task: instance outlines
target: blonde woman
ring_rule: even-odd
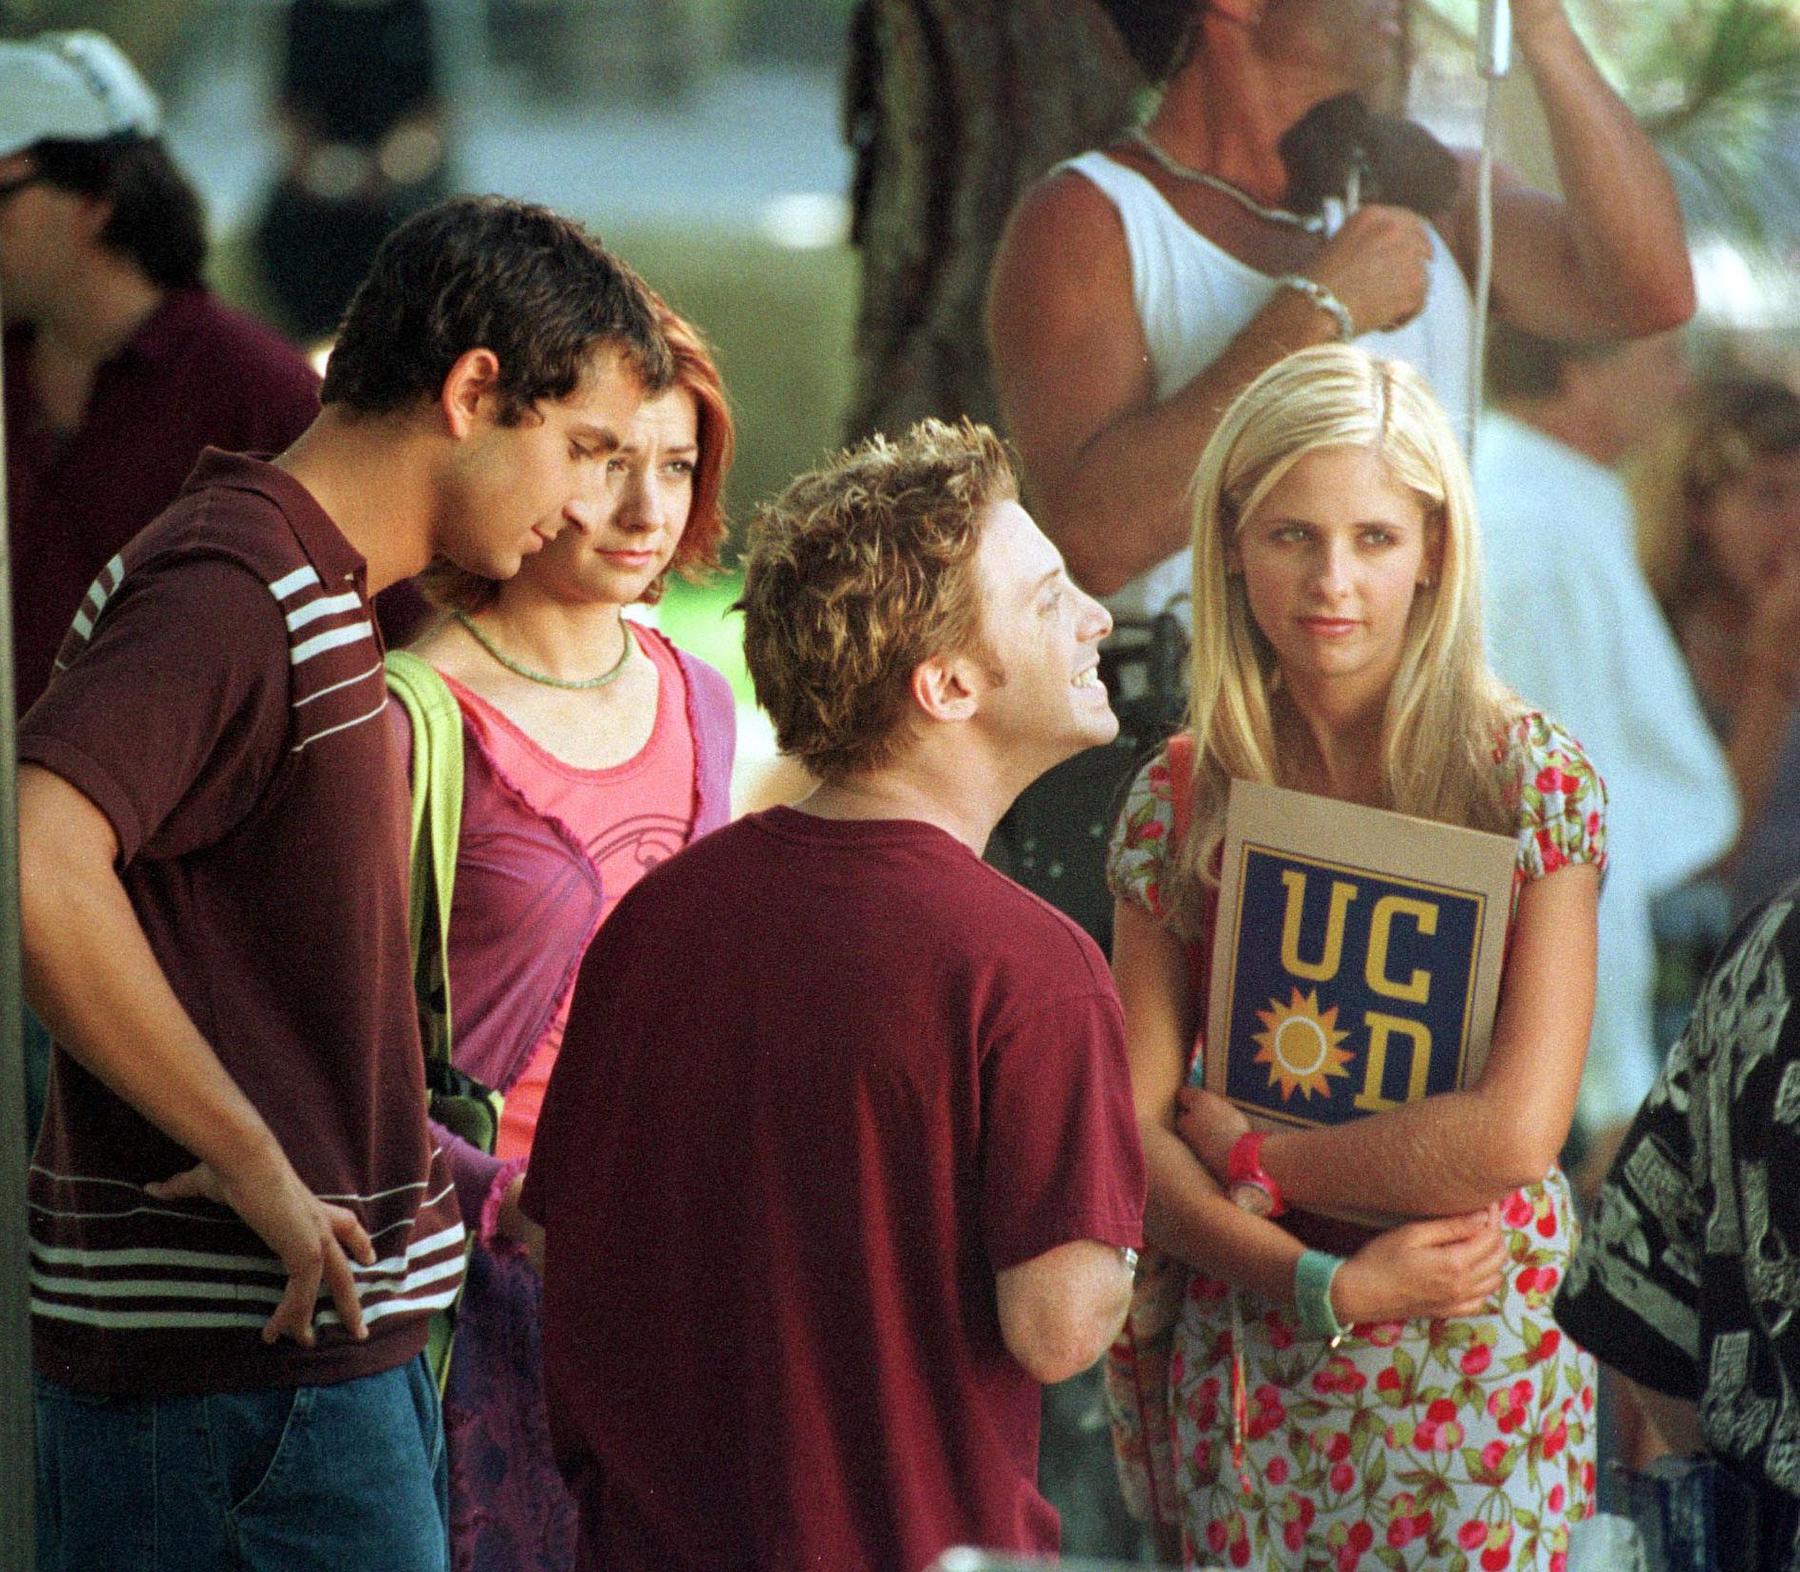
[[[1593,1362],[1555,1331],[1548,1304],[1573,1244],[1568,1190],[1554,1163],[1572,1117],[1592,1006],[1597,889],[1604,856],[1604,788],[1576,742],[1504,691],[1483,664],[1471,482],[1451,430],[1417,372],[1345,346],[1306,350],[1266,372],[1235,401],[1205,453],[1196,479],[1190,769],[1175,778],[1166,750],[1137,777],[1110,851],[1117,924],[1114,954],[1149,1176],[1148,1237],[1185,1267],[1165,1390],[1172,1421],[1121,1452],[1126,1469],[1174,1467],[1163,1511],[1177,1513],[1187,1559],[1261,1568],[1454,1567],[1561,1572],[1570,1525],[1588,1512],[1593,1488]],[[1195,957],[1209,951],[1226,796],[1232,778],[1260,781],[1517,837],[1515,902],[1492,1053],[1477,1085],[1337,1127],[1254,1138],[1231,1106],[1188,1085],[1206,1005]],[[1345,1207],[1438,1221],[1372,1237],[1312,1211]],[[1451,1218],[1498,1206],[1504,1273],[1491,1238]],[[1242,1330],[1242,1364],[1233,1361],[1233,1302]]]

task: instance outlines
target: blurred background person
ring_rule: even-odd
[[[286,448],[318,414],[317,375],[274,331],[214,297],[201,279],[208,246],[200,200],[161,140],[162,106],[137,71],[110,40],[95,32],[62,32],[0,45],[0,308],[4,313],[4,429],[16,713],[28,711],[50,681],[57,652],[90,587],[116,553],[175,498],[205,447],[272,454]],[[24,1008],[26,1141],[34,1139],[45,1096],[51,1045],[42,1027]]]
[[[26,43],[0,42],[0,301],[5,313],[5,415],[17,701],[22,714],[48,684],[56,652],[88,588],[111,557],[174,498],[205,446],[268,454],[287,448],[318,412],[317,377],[296,352],[268,328],[214,298],[201,280],[208,245],[200,200],[163,145],[160,103],[128,60],[103,35],[81,32],[42,35]]]
[[[1576,1142],[1597,1147],[1596,1182],[1661,1062],[1654,1032],[1655,956],[1651,907],[1655,899],[1709,866],[1729,848],[1738,830],[1733,776],[1637,558],[1635,517],[1620,465],[1671,411],[1690,381],[1685,343],[1678,333],[1619,343],[1557,343],[1497,321],[1490,340],[1489,385],[1495,404],[1483,418],[1474,462],[1485,568],[1486,638],[1496,673],[1528,703],[1556,716],[1581,742],[1607,783],[1609,870],[1599,906],[1599,955],[1593,1028],[1577,1111]]]
[[[465,769],[461,846],[451,911],[448,960],[456,1066],[506,1097],[494,1155],[439,1127],[474,1244],[443,1403],[450,1469],[452,1563],[457,1572],[569,1572],[575,1560],[576,1512],[552,1459],[540,1374],[541,1232],[517,1207],[545,1090],[563,1037],[579,962],[601,923],[639,876],[728,817],[735,714],[725,678],[623,610],[658,602],[671,572],[696,575],[716,566],[726,527],[720,497],[734,449],[734,427],[715,364],[693,327],[663,306],[658,318],[675,356],[675,385],[643,402],[621,448],[597,459],[607,467],[606,506],[526,560],[519,578],[497,583],[442,563],[422,577],[432,601],[450,612],[414,648],[442,674],[463,714]],[[403,732],[406,711],[393,703],[388,711]]]
[[[1738,832],[1733,776],[1637,558],[1637,529],[1630,495],[1619,467],[1669,415],[1690,381],[1685,336],[1673,333],[1622,343],[1556,343],[1497,321],[1488,344],[1490,405],[1481,423],[1473,468],[1482,520],[1489,652],[1497,674],[1529,703],[1556,715],[1582,743],[1606,781],[1609,864],[1599,903],[1594,1018],[1567,1159],[1580,1202],[1590,1206],[1602,1176],[1658,1069],[1656,902],[1722,856]],[[1616,1484],[1610,1458],[1643,1459],[1647,1442],[1642,1419],[1627,1390],[1602,1370],[1599,1407],[1599,1497],[1611,1507]]]
[[[285,161],[255,232],[255,245],[266,283],[286,324],[303,343],[328,337],[384,236],[407,217],[450,193],[446,131],[430,17],[425,0],[294,0],[287,10],[277,116],[286,147]]]
[[[1721,736],[1742,807],[1742,832],[1721,870],[1733,920],[1800,876],[1800,674],[1800,395],[1773,378],[1726,373],[1700,382],[1635,474],[1645,571],[1687,659],[1700,695]]]

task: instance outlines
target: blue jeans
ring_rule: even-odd
[[[446,1469],[437,1392],[422,1357],[382,1374],[330,1385],[169,1398],[106,1398],[77,1393],[36,1376],[38,1572],[382,1572],[446,1572],[448,1565]]]

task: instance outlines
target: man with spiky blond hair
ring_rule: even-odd
[[[793,483],[757,520],[743,597],[748,665],[781,744],[822,782],[804,802],[741,819],[656,869],[623,900],[584,964],[523,1201],[546,1227],[545,1356],[553,1430],[581,1511],[581,1565],[613,1569],[862,1568],[917,1572],[951,1544],[1054,1552],[1058,1520],[1035,1488],[1039,1388],[1092,1364],[1115,1335],[1126,1309],[1145,1189],[1117,1001],[1102,955],[1078,927],[979,859],[992,827],[1021,788],[1057,761],[1112,736],[1117,724],[1094,672],[1108,614],[1069,581],[1059,554],[1020,506],[1007,452],[986,428],[925,421],[896,441],[876,438]]]

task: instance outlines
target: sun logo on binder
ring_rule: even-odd
[[[1316,989],[1304,994],[1294,986],[1288,1005],[1271,998],[1269,1008],[1255,1013],[1266,1029],[1251,1036],[1259,1046],[1253,1062],[1268,1065],[1270,1089],[1279,1088],[1284,1104],[1298,1089],[1308,1101],[1315,1095],[1330,1097],[1329,1077],[1348,1077],[1352,1053],[1341,1046],[1349,1035],[1337,1029],[1337,1005],[1321,1010]]]

